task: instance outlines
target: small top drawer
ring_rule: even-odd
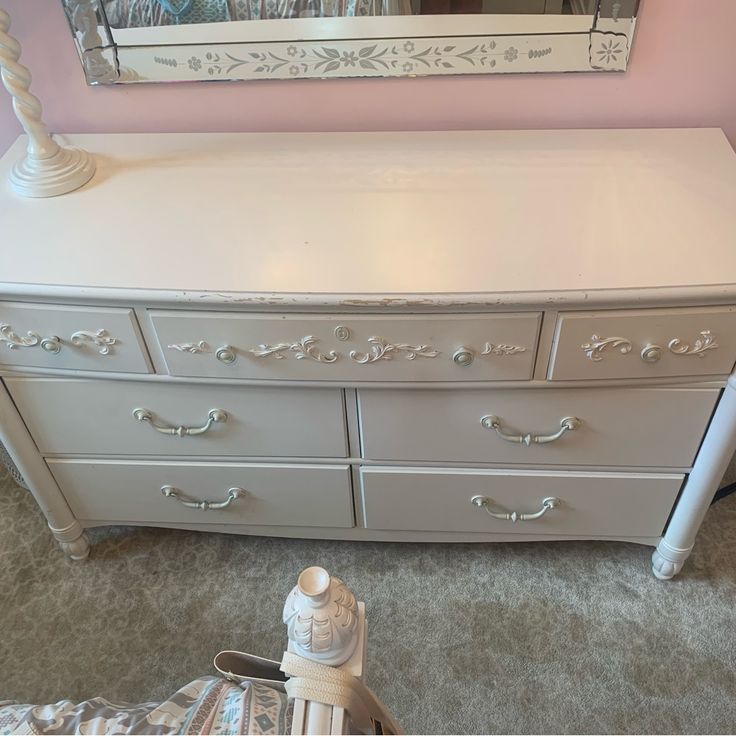
[[[646,378],[731,374],[736,358],[736,307],[611,311],[559,314],[548,378],[555,380]]]
[[[0,365],[57,369],[69,369],[142,373],[149,373],[149,367],[143,342],[132,310],[123,308],[94,308],[54,305],[37,305],[7,302],[0,302]]]
[[[168,370],[172,375],[261,379],[362,381],[410,381],[529,380],[533,369],[541,313],[475,315],[413,316],[409,317],[348,315],[264,315],[200,312],[152,311],[150,315]]]

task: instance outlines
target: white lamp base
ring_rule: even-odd
[[[23,196],[40,198],[57,196],[76,190],[91,179],[96,169],[94,158],[84,150],[59,147],[51,157],[39,158],[28,155],[14,166],[9,177],[10,183],[15,192]]]
[[[43,122],[41,102],[30,92],[31,72],[19,62],[21,46],[8,32],[11,24],[10,15],[0,7],[0,78],[13,99],[13,109],[29,139],[28,152],[25,158],[14,166],[8,179],[12,188],[20,196],[41,198],[62,195],[77,189],[89,181],[95,173],[96,166],[93,157],[84,150],[61,148],[50,136]]]

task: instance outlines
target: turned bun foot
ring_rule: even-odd
[[[74,521],[70,526],[60,529],[49,525],[50,530],[64,552],[69,558],[75,561],[83,560],[88,557],[90,549],[89,539],[78,521]]]
[[[691,550],[664,550],[671,552],[666,558],[659,549],[664,545],[664,542],[660,542],[658,547],[652,553],[652,571],[658,580],[671,580],[681,570]],[[682,557],[678,560],[670,559],[675,556]]]
[[[90,544],[87,535],[83,533],[83,534],[73,541],[60,541],[59,543],[63,551],[71,560],[78,561],[84,560],[89,556],[90,548]]]

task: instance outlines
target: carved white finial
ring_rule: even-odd
[[[309,567],[300,574],[296,585],[287,598],[282,618],[288,627],[288,637],[295,652],[303,657],[331,666],[338,666],[348,661],[355,650],[359,639],[359,610],[355,597],[340,579],[331,576],[322,567]]]
[[[43,121],[41,103],[29,90],[31,79],[30,71],[19,62],[21,47],[17,40],[9,35],[10,17],[6,10],[0,9],[0,76],[5,87],[12,96],[14,110],[29,139],[26,157],[14,166],[10,175],[10,182],[15,191],[23,196],[38,197],[48,197],[64,194],[80,187],[91,179],[95,171],[94,158],[84,150],[62,148],[51,138]]]

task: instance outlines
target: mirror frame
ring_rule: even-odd
[[[622,72],[626,70],[635,29],[639,0],[635,0],[630,16],[620,17],[617,10],[623,4],[614,0],[597,0],[594,16],[554,16],[558,18],[592,18],[591,29],[568,32],[538,32],[434,36],[426,33],[385,38],[372,37],[354,38],[337,37],[325,38],[325,33],[300,33],[299,40],[253,40],[136,44],[117,44],[99,0],[62,0],[89,85],[128,83],[185,81],[368,77],[408,77],[438,75],[562,72]],[[270,24],[301,24],[302,30],[316,19],[261,21]],[[463,16],[424,16],[428,18],[452,18],[456,28]],[[611,17],[601,17],[601,6],[605,2]],[[422,16],[395,16],[410,20]],[[525,17],[538,20],[545,16],[531,15]],[[206,24],[209,30],[216,26],[231,24]],[[343,22],[368,19],[338,19]],[[187,29],[183,25],[164,28]]]

